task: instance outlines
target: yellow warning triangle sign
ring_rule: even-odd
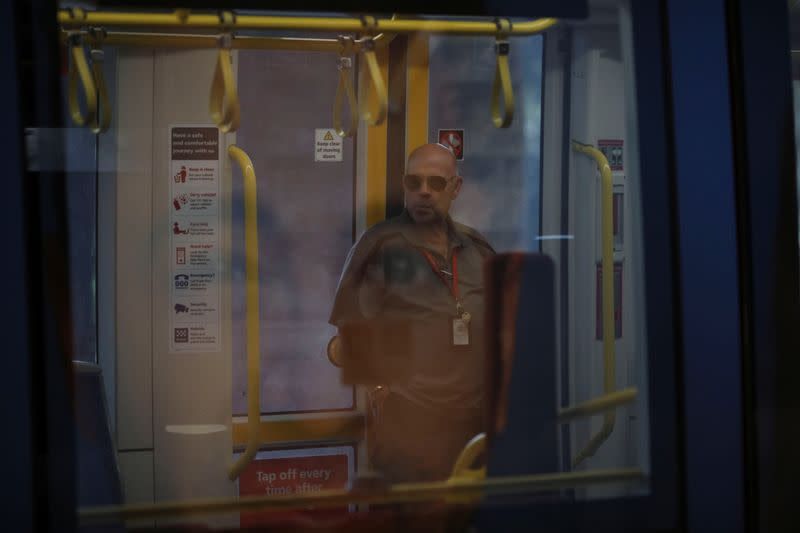
[[[324,137],[324,140],[327,141],[333,141],[334,139],[334,138],[330,130],[328,131],[327,131]]]

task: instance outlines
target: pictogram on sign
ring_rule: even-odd
[[[464,129],[440,129],[438,132],[438,143],[439,143],[452,149],[458,161],[462,161],[464,158]]]
[[[342,157],[343,151],[343,139],[334,133],[334,131],[328,128],[319,128],[315,130],[315,150],[314,161],[319,162],[340,162],[344,159]]]

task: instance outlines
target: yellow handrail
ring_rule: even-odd
[[[92,72],[97,91],[98,102],[100,106],[99,113],[95,112],[94,120],[91,121],[90,125],[91,129],[95,134],[104,133],[108,130],[111,120],[111,108],[103,71],[104,54],[102,46],[105,34],[104,30],[94,28],[89,32],[94,35],[91,44]]]
[[[180,34],[144,32],[109,32],[104,40],[107,45],[120,46],[134,46],[158,48],[181,48],[202,49],[219,48],[219,37],[214,35]],[[333,39],[305,38],[236,36],[231,45],[231,49],[244,49],[301,51],[337,52],[339,48],[339,42]],[[90,38],[86,40],[91,43]]]
[[[450,476],[445,482],[452,485],[467,481],[480,481],[485,479],[487,475],[487,469],[485,465],[476,468],[473,466],[478,458],[486,451],[487,441],[486,433],[479,433],[468,442],[460,453],[455,463]],[[468,504],[473,502],[481,497],[481,491],[476,491],[472,493],[464,495],[449,495],[445,498],[448,503],[463,504]]]
[[[375,113],[369,110],[368,106],[369,98],[362,98],[360,111],[362,119],[370,126],[377,126],[383,123],[386,117],[388,106],[388,94],[375,53],[374,39],[368,38],[362,42],[362,55],[366,62],[367,68],[362,70],[367,72],[370,78],[371,84],[376,96],[377,106]]]
[[[94,122],[97,111],[97,96],[96,87],[85,56],[83,45],[80,35],[72,34],[69,38],[69,46],[72,59],[68,73],[68,105],[70,114],[74,123],[80,127]],[[78,99],[78,86],[80,82],[86,102],[86,114],[81,111]]]
[[[486,433],[479,433],[468,442],[460,453],[454,465],[448,482],[453,483],[459,480],[469,479],[476,480],[484,479],[486,476],[486,467],[472,468],[476,460],[486,451],[487,439]]]
[[[220,37],[208,35],[167,34],[135,32],[125,32],[109,33],[100,28],[92,28],[87,32],[62,32],[62,38],[68,42],[74,33],[74,40],[82,37],[92,48],[92,69],[101,107],[101,123],[92,122],[92,130],[96,133],[102,133],[108,130],[112,116],[102,70],[103,56],[102,45],[122,46],[208,48],[220,48]],[[235,131],[239,127],[240,109],[232,73],[228,75],[224,69],[230,64],[229,56],[226,64],[224,57],[218,57],[210,98],[210,110],[213,120],[225,131]],[[326,52],[342,51],[341,39],[311,39],[280,37],[259,37],[237,36],[236,39],[225,39],[225,49],[255,49],[296,50]],[[340,84],[345,83],[344,91],[351,106],[350,114],[351,126],[346,130],[349,137],[358,120],[358,110],[350,73],[340,67]],[[372,39],[376,48],[387,46],[395,36],[380,33]],[[77,83],[77,78],[70,94],[70,109],[85,122],[80,112],[75,94]],[[345,37],[351,42],[348,54],[359,52],[363,41]],[[334,110],[334,124],[341,123],[337,118],[341,104],[337,103]],[[227,98],[227,107],[223,113],[224,104]],[[339,101],[339,91],[337,87],[337,102]],[[226,56],[226,52],[220,51],[221,56]]]
[[[177,29],[217,29],[224,27],[227,31],[244,30],[298,30],[328,32],[359,32],[365,29],[364,19],[352,17],[298,17],[239,15],[231,22],[222,21],[218,15],[205,13],[188,13],[184,10],[168,13],[148,13],[97,11],[76,13],[66,10],[58,10],[58,21],[64,28],[74,28],[89,25],[107,27],[153,27]],[[369,28],[372,32],[403,33],[421,32],[466,35],[496,35],[498,25],[492,21],[437,20],[413,19],[394,19],[378,18],[371,21]],[[535,20],[510,24],[509,35],[533,35],[546,30],[558,22],[554,18],[543,18]]]
[[[614,306],[613,223],[613,184],[611,170],[606,157],[600,150],[590,145],[583,144],[573,140],[572,147],[575,151],[582,153],[594,159],[600,170],[602,186],[601,198],[602,272],[602,296],[604,379],[604,393],[609,394],[614,392],[616,363],[615,352]],[[584,448],[574,459],[573,466],[577,465],[587,458],[592,456],[614,430],[616,413],[612,410],[605,413],[603,424],[599,432],[595,434]]]
[[[248,404],[248,440],[245,451],[229,469],[228,473],[229,479],[235,480],[256,455],[260,442],[259,436],[260,422],[260,347],[259,294],[258,262],[259,254],[257,227],[257,198],[256,177],[252,161],[246,153],[234,144],[228,147],[228,154],[239,166],[243,174],[244,186],[245,261],[246,289],[246,343],[248,384],[247,388]]]
[[[261,510],[294,509],[336,507],[353,503],[395,503],[439,500],[443,497],[488,494],[523,494],[529,492],[597,485],[603,483],[637,482],[646,479],[643,470],[632,468],[620,469],[600,469],[580,472],[550,473],[516,476],[490,477],[482,480],[466,479],[447,481],[395,484],[386,490],[372,491],[353,491],[341,489],[324,490],[320,492],[274,496],[270,495],[146,504],[134,504],[81,508],[78,512],[81,525],[98,524],[113,520],[156,519],[179,515],[181,516]]]
[[[351,57],[353,46],[353,39],[347,36],[343,36],[339,38],[341,45],[340,55],[338,62],[339,77],[335,97],[333,113],[333,126],[339,136],[344,137],[351,137],[354,131],[357,127],[358,119],[358,108],[355,93],[351,76],[353,61]],[[346,95],[349,108],[349,120],[347,128],[344,128],[342,124],[342,107]]]
[[[585,417],[604,412],[622,405],[632,402],[637,396],[638,392],[636,388],[627,388],[622,390],[613,392],[579,404],[560,409],[558,413],[558,419],[560,423],[566,423],[572,420]]]
[[[220,47],[212,82],[209,100],[209,111],[212,119],[223,132],[234,132],[238,129],[240,117],[240,109],[238,95],[231,65],[231,43],[232,37],[229,33],[220,39]]]
[[[354,52],[362,52],[367,66],[361,71],[367,73],[376,96],[377,109],[373,112],[368,109],[369,98],[362,99],[359,111],[363,120],[371,127],[384,123],[388,109],[388,93],[374,52],[377,46],[386,46],[396,34],[420,32],[467,35],[503,35],[497,44],[497,65],[493,88],[491,109],[495,127],[507,128],[513,120],[514,100],[508,63],[508,36],[537,34],[557,24],[557,19],[546,18],[512,24],[509,19],[498,19],[494,22],[449,20],[399,19],[394,15],[387,20],[368,16],[359,18],[289,17],[236,15],[230,11],[223,11],[217,15],[192,13],[189,9],[177,9],[171,13],[86,12],[81,9],[59,10],[56,18],[63,28],[82,28],[88,26],[117,27],[151,27],[176,29],[184,31],[188,29],[214,29],[224,33],[212,84],[209,108],[213,119],[224,133],[238,130],[240,114],[238,97],[230,65],[230,52],[231,48],[254,49],[296,49],[332,51],[336,45],[335,40],[256,37],[232,37],[232,31],[245,29],[327,31],[366,33],[366,37],[354,42]],[[135,33],[110,34],[107,43],[148,46],[209,47],[211,37],[199,35]],[[500,95],[504,98],[504,110],[500,112]],[[338,103],[334,110],[334,123],[340,108]],[[347,83],[340,73],[340,84]],[[341,134],[348,131],[337,127]]]
[[[491,105],[491,110],[493,123],[496,128],[508,128],[513,120],[515,104],[509,65],[509,50],[510,46],[506,36],[511,27],[507,20],[505,26],[498,21],[499,32],[496,38],[495,48],[496,56],[496,69],[492,88]],[[502,92],[504,103],[503,113],[500,112],[500,96]]]
[[[178,48],[207,49],[219,47],[219,35],[176,33],[150,32],[109,32],[104,30],[104,43],[113,46],[134,46],[154,48]],[[231,42],[231,49],[306,51],[339,53],[341,47],[340,40],[323,38],[269,37],[238,35]],[[377,49],[387,46],[395,36],[383,33],[375,36],[373,40]],[[62,41],[65,41],[69,33],[78,33],[83,35],[85,41],[90,44],[95,43],[95,37],[91,33],[80,31],[69,32],[62,30]],[[352,52],[357,53],[361,50],[362,41],[354,39]]]

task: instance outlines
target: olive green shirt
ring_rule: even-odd
[[[350,250],[340,280],[329,322],[338,327],[349,321],[373,319],[403,319],[411,321],[411,378],[406,382],[392,385],[391,390],[424,407],[466,409],[479,407],[483,398],[484,380],[484,290],[483,261],[495,252],[477,231],[448,219],[449,241],[449,257],[442,257],[419,238],[410,215],[405,210],[401,215],[378,224],[369,229]],[[450,289],[434,271],[423,253],[423,249],[427,250],[436,263],[450,272],[452,265],[452,254],[456,254],[459,293],[465,309],[471,316],[468,346],[453,346],[452,320],[457,317],[455,299]],[[444,277],[452,285],[452,278]]]

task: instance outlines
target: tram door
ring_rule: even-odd
[[[619,11],[607,13],[590,26],[554,29],[547,37],[558,45],[547,48],[543,110],[542,231],[542,251],[555,260],[558,281],[557,317],[560,360],[560,405],[576,404],[608,393],[635,386],[640,397],[636,402],[619,408],[613,419],[601,416],[574,422],[562,430],[565,469],[580,470],[649,464],[647,438],[648,431],[644,305],[644,280],[641,232],[640,181],[635,130],[635,101],[631,68],[629,14],[624,5]],[[610,209],[612,241],[610,246],[613,283],[613,340],[610,347],[604,342],[603,277],[607,275],[603,268],[604,249],[603,216]],[[580,145],[590,145],[603,153],[610,167],[611,203],[604,205],[604,178],[596,161],[576,149]],[[587,497],[623,496],[616,487],[592,487],[583,491]]]
[[[338,77],[336,55],[309,51],[234,51],[232,57],[241,106],[241,125],[236,133],[222,133],[209,118],[208,90],[218,57],[217,50],[148,50],[120,51],[117,67],[118,93],[115,117],[118,140],[116,215],[116,326],[117,330],[116,437],[127,503],[169,501],[263,493],[280,494],[348,487],[363,456],[363,418],[355,387],[340,384],[338,369],[327,360],[326,346],[334,331],[326,322],[339,273],[363,214],[355,211],[355,148],[353,138],[341,139],[332,128],[333,101]],[[259,330],[261,355],[259,453],[234,483],[228,472],[248,442],[247,322],[243,172],[228,155],[228,147],[235,144],[251,158],[257,178]]]

